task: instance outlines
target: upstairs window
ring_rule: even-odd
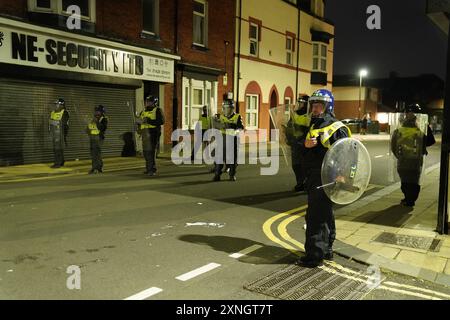
[[[159,0],[143,0],[142,10],[143,18],[143,32],[152,35],[157,35],[159,32]]]
[[[313,14],[319,17],[323,17],[324,15],[324,5],[323,0],[312,0],[311,3],[311,10]]]
[[[286,39],[286,64],[291,65],[293,65],[294,47],[294,38],[290,36],[287,36]]]
[[[81,18],[82,20],[91,22],[95,22],[96,18],[96,0],[28,0],[28,10],[33,12],[37,12],[50,13],[68,17],[68,16],[72,14],[71,11],[68,15],[67,11],[70,6],[75,5],[80,8]]]
[[[195,0],[193,7],[193,44],[196,45],[206,47],[207,45],[207,2],[200,0]]]
[[[250,24],[249,38],[250,40],[250,55],[254,56],[258,56],[259,52],[259,27],[257,24],[251,23]]]
[[[322,43],[313,43],[313,65],[312,70],[316,72],[327,72],[327,45],[326,45]]]

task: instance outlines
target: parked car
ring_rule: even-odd
[[[340,121],[345,124],[350,129],[353,134],[355,133],[359,133],[360,132],[361,122],[363,122],[359,119],[344,119]]]

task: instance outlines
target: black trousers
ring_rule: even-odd
[[[421,165],[417,168],[406,168],[398,167],[398,173],[400,177],[401,181],[401,189],[404,195],[406,203],[409,204],[414,205],[416,200],[417,200],[421,189],[420,184],[419,186],[421,171]]]
[[[303,164],[303,157],[300,150],[300,147],[295,144],[291,146],[291,156],[292,168],[294,172],[296,179],[296,185],[300,186],[304,184],[305,180],[305,174]]]
[[[92,170],[102,170],[103,168],[102,154],[101,148],[102,150],[103,140],[98,136],[90,136],[90,151],[92,162]]]
[[[149,173],[156,172],[156,154],[158,141],[160,134],[159,130],[153,129],[144,129],[142,133],[143,150],[143,154],[146,162],[146,171]]]
[[[330,252],[336,237],[336,233],[335,220],[331,200],[328,198],[323,189],[317,190],[317,187],[321,185],[321,178],[320,171],[315,170],[308,172],[306,180],[306,186],[308,194],[308,206],[306,216],[306,225],[307,223],[305,249],[307,256],[317,260],[322,260],[327,252]]]
[[[231,176],[236,176],[236,170],[238,165],[237,161],[238,157],[238,146],[239,142],[237,137],[233,137],[232,142],[229,146],[225,135],[223,138],[223,157],[222,161],[218,161],[221,159],[216,159],[215,168],[215,174],[221,176],[224,167],[225,167],[230,169],[229,174]],[[233,150],[233,155],[230,154]]]
[[[52,134],[53,147],[54,159],[54,164],[56,165],[63,166],[65,161],[64,156],[65,143],[64,140],[62,133],[57,130],[55,130]]]

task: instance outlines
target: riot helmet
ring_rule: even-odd
[[[63,98],[59,98],[54,102],[55,106],[55,110],[57,111],[61,111],[59,110],[65,109],[65,100]]]
[[[157,106],[159,101],[158,98],[152,95],[148,95],[145,99],[145,104],[146,108],[148,108],[152,109]]]
[[[222,106],[222,110],[225,117],[229,117],[233,114],[235,109],[234,102],[235,101],[231,100],[227,99],[228,100],[224,100]]]
[[[94,109],[94,113],[96,117],[100,117],[104,115],[106,112],[106,108],[102,105],[97,105]]]
[[[300,95],[297,100],[297,105],[296,103],[295,111],[300,115],[302,115],[308,113],[308,104],[309,96],[307,95]]]
[[[324,108],[323,113],[333,114],[334,110],[334,97],[332,93],[328,90],[324,89],[320,89],[315,91],[314,91],[310,98],[309,97],[310,110],[313,111],[313,108],[312,108],[314,104],[318,103],[322,104]],[[323,115],[317,115],[316,113],[315,117],[320,117]]]

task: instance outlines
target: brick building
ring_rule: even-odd
[[[104,147],[105,156],[120,156],[124,144],[123,137],[132,137],[139,151],[140,143],[135,134],[134,114],[143,108],[145,95],[152,94],[158,96],[166,118],[160,145],[170,144],[172,131],[176,128],[192,129],[203,105],[208,105],[214,112],[221,103],[223,94],[232,90],[234,39],[234,0],[219,1],[211,0],[135,0],[121,1],[87,0],[2,0],[0,4],[0,142],[0,165],[28,163],[50,162],[52,158],[52,146],[47,132],[48,116],[55,98],[64,97],[71,118],[71,122],[66,153],[67,160],[89,158],[88,142],[84,128],[96,104],[106,105],[110,123]],[[77,5],[81,12],[81,22],[78,26],[71,14],[76,13],[70,5]]]

